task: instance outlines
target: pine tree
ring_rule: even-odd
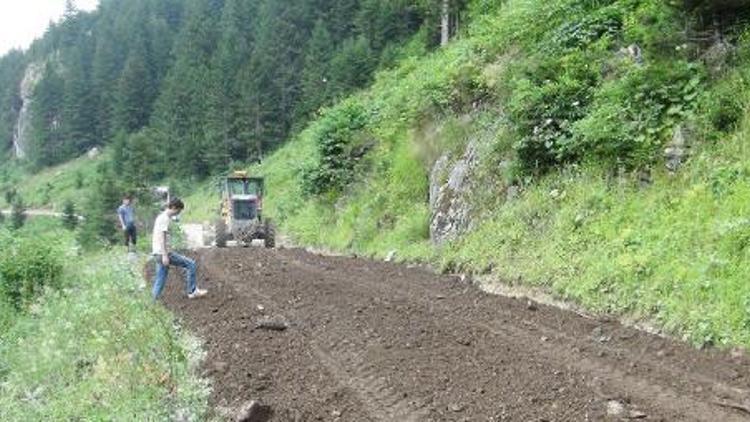
[[[37,167],[47,166],[61,162],[65,157],[62,153],[65,147],[63,144],[64,138],[61,124],[63,107],[64,87],[64,82],[52,65],[48,63],[45,68],[44,72],[33,93],[31,110],[32,114],[32,137],[29,147],[29,157]]]
[[[68,159],[78,155],[93,146],[95,142],[95,126],[93,100],[89,78],[85,66],[85,61],[83,47],[77,46],[69,57],[66,64],[64,97],[63,101],[62,126],[65,139],[63,145],[63,158]]]
[[[150,113],[150,98],[154,89],[151,82],[151,75],[148,69],[144,50],[143,41],[139,41],[131,50],[117,87],[117,97],[115,108],[115,115],[116,129],[129,133],[135,132],[147,124]]]
[[[330,67],[330,63],[333,53],[333,43],[332,38],[323,21],[319,20],[314,27],[310,41],[307,47],[303,73],[301,82],[302,90],[302,98],[300,104],[298,115],[302,118],[318,110],[321,106],[326,105],[331,98],[331,92],[329,82],[331,76]]]
[[[96,178],[87,200],[85,217],[81,229],[78,233],[78,241],[84,248],[92,249],[103,244],[111,244],[117,240],[119,232],[117,224],[116,210],[120,200],[120,190],[112,170],[108,165],[104,164],[98,168]]]
[[[13,230],[17,230],[23,227],[26,221],[27,216],[26,213],[26,208],[23,200],[21,196],[17,195],[14,200],[12,205],[11,216],[11,227]]]
[[[313,25],[311,21],[312,14],[308,3],[302,0],[292,0],[281,2],[267,0],[260,4],[257,16],[258,20],[255,35],[255,46],[252,58],[245,70],[246,83],[244,87],[244,99],[250,110],[252,142],[259,155],[275,147],[286,137],[292,126],[294,113],[298,107],[301,91],[300,75],[304,66],[303,48]]]
[[[368,42],[366,38],[361,36],[356,38],[350,38],[343,43],[332,59],[331,67],[332,89],[335,95],[340,97],[349,93],[355,89],[363,87],[370,81],[375,65],[373,54]]]
[[[212,148],[208,152],[210,169],[221,170],[227,167],[232,160],[244,160],[248,157],[247,139],[247,122],[243,117],[245,105],[241,101],[239,80],[242,69],[252,52],[252,16],[254,3],[240,0],[229,0],[225,3],[220,23],[220,36],[216,52],[212,60],[211,73],[207,96],[208,108],[206,119],[206,135]]]
[[[62,223],[65,228],[69,230],[75,230],[79,222],[78,217],[76,213],[75,205],[72,200],[67,200],[64,204],[63,210]]]
[[[186,21],[175,44],[176,56],[175,62],[164,82],[164,86],[157,104],[155,127],[167,136],[166,153],[172,159],[170,173],[176,175],[206,177],[211,170],[208,158],[213,148],[206,136],[205,127],[208,106],[206,102],[207,82],[211,80],[209,64],[216,44],[216,23],[220,10],[215,2],[203,0],[191,0],[187,5]]]

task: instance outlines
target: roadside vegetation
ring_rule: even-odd
[[[162,307],[154,305],[143,288],[142,263],[131,264],[123,261],[121,252],[105,250],[80,256],[73,231],[64,227],[61,220],[41,217],[31,219],[21,228],[12,232],[4,227],[0,228],[0,377],[0,419],[9,421],[85,419],[132,420],[202,420],[207,410],[208,385],[198,377],[197,367],[203,357],[200,343],[177,325],[172,315]]]

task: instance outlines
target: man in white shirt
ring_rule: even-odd
[[[156,273],[152,293],[155,301],[160,297],[167,279],[170,266],[177,266],[185,269],[186,285],[186,293],[190,299],[200,297],[205,295],[208,291],[197,288],[196,281],[196,262],[189,258],[171,251],[170,252],[168,238],[169,225],[173,217],[177,216],[184,208],[183,202],[178,198],[173,198],[169,203],[166,209],[156,218],[153,231],[152,239],[153,253],[156,263]]]

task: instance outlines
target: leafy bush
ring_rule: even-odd
[[[362,131],[367,122],[367,116],[363,107],[357,102],[349,101],[344,106],[333,108],[318,122],[310,135],[315,139],[319,156],[317,163],[306,170],[303,176],[303,188],[306,193],[316,195],[326,192],[335,192],[343,190],[355,177],[355,168],[370,147],[367,134]]]
[[[623,12],[618,6],[606,7],[591,13],[587,13],[582,19],[570,20],[566,22],[552,34],[552,44],[568,49],[582,48],[604,37],[609,37],[614,38],[620,35],[623,25]]]
[[[677,124],[692,117],[699,93],[701,74],[698,66],[684,62],[668,65],[633,66],[621,77],[605,83],[597,93],[588,114],[572,127],[573,138],[568,148],[583,153],[593,159],[611,166],[620,163],[633,167],[650,163],[659,157],[658,152]]]
[[[62,268],[61,260],[58,252],[54,249],[43,239],[25,239],[15,240],[7,234],[0,236],[0,247],[3,251],[0,255],[0,292],[2,299],[13,305],[16,309],[21,310],[43,292],[46,287],[56,288],[60,287]]]
[[[514,148],[525,168],[546,170],[557,164],[573,161],[580,158],[584,152],[571,147],[573,124],[586,115],[586,109],[593,95],[593,89],[598,83],[600,76],[597,69],[590,65],[591,57],[579,51],[566,55],[561,61],[557,58],[550,58],[537,63],[531,62],[514,74],[520,75],[510,82],[512,92],[508,109],[511,119],[515,124],[519,140]]]

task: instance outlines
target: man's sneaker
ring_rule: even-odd
[[[191,299],[193,299],[201,297],[206,295],[207,294],[207,290],[196,288],[193,292],[193,293],[188,294],[188,298]]]

